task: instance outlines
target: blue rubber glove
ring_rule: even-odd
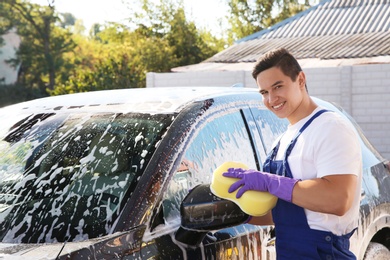
[[[248,190],[264,191],[272,194],[277,197],[286,201],[291,202],[292,198],[292,192],[295,185],[299,180],[274,174],[267,173],[254,170],[246,170],[239,168],[229,168],[227,172],[223,173],[223,176],[228,177],[236,178],[240,179],[231,185],[228,191],[231,193],[239,189],[236,195],[237,198],[239,198]]]

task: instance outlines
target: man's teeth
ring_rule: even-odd
[[[275,109],[277,109],[283,106],[284,103],[282,103],[278,105],[273,107]]]

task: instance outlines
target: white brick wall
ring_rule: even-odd
[[[309,93],[314,96],[339,104],[349,113],[354,117],[369,140],[385,158],[390,159],[390,64],[367,64],[363,65],[332,67],[310,68],[304,68],[306,75]],[[231,86],[235,84],[241,84],[246,87],[257,88],[256,84],[249,71],[209,71],[205,72],[165,73],[147,73],[147,87],[184,86]]]

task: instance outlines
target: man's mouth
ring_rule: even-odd
[[[272,105],[273,109],[277,110],[283,107],[285,103],[286,102],[283,102],[275,106],[273,106]]]

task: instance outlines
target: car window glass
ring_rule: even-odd
[[[252,138],[253,143],[257,156],[257,165],[258,163],[257,169],[260,170],[262,169],[262,164],[266,157],[265,148],[261,138],[261,136],[258,130],[257,124],[254,119],[251,110],[248,108],[242,110],[244,116]]]
[[[271,149],[273,144],[278,137],[287,129],[288,123],[287,119],[282,119],[278,118],[275,114],[268,110],[252,109],[251,110],[253,115],[259,131],[261,134],[262,140],[267,154]]]
[[[116,113],[75,113],[71,114],[39,114],[29,116],[7,127],[8,131],[2,131],[0,138],[0,225],[0,241],[9,242],[38,243],[60,241],[79,241],[108,234],[120,211],[120,207],[131,192],[129,187],[137,182],[163,135],[174,118],[168,115],[128,114]]]
[[[211,183],[213,171],[219,166],[225,162],[230,161],[236,161],[244,163],[250,168],[256,168],[256,163],[253,149],[250,142],[250,139],[241,114],[237,113],[227,114],[203,123],[195,135],[196,136],[190,143],[185,152],[179,168],[171,181],[167,192],[165,193],[163,205],[164,209],[164,217],[167,222],[177,220],[180,215],[179,211],[180,203],[187,194],[190,188],[202,183]]]

